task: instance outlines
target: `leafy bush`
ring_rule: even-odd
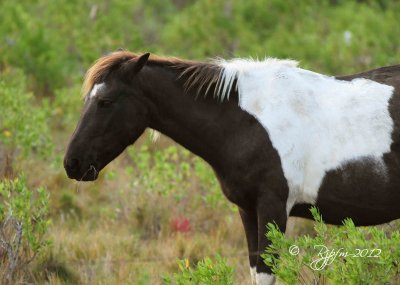
[[[171,276],[164,277],[164,283],[168,285],[176,284],[177,285],[232,285],[234,280],[234,272],[233,268],[226,264],[226,260],[219,256],[217,256],[214,262],[210,258],[206,258],[203,260],[198,262],[195,268],[191,268],[187,259],[179,261],[178,264],[180,272],[175,274],[171,278]]]
[[[126,1],[122,0],[94,2],[89,0],[81,1],[74,1],[62,0],[56,1],[40,0],[36,1],[22,0],[17,2],[10,0],[1,0],[0,5],[0,17],[2,21],[0,28],[0,53],[2,57],[0,65],[19,67],[28,75],[29,81],[34,89],[46,96],[54,94],[55,90],[69,86],[81,79],[89,64],[103,54],[121,47],[137,50],[139,46],[144,46],[144,40],[148,43],[154,41],[158,36],[158,31],[167,17],[175,11],[172,1],[158,0],[147,1],[143,0]]]
[[[201,189],[201,194],[199,198],[212,208],[224,207],[235,208],[227,201],[222,192],[211,168],[201,159],[192,155],[189,151],[173,145],[160,150],[150,150],[150,143],[145,143],[139,149],[135,148],[128,148],[128,153],[137,168],[135,172],[137,174],[138,180],[133,183],[139,185],[148,191],[155,191],[163,195],[172,195],[178,202],[190,193],[190,189],[193,185],[193,180],[199,181],[198,185]]]
[[[41,105],[36,105],[32,93],[26,92],[25,81],[25,77],[20,70],[12,70],[8,69],[1,73],[0,82],[0,104],[1,108],[0,117],[0,177],[1,175],[1,159],[7,158],[7,161],[2,163],[11,163],[15,155],[20,154],[24,157],[31,153],[35,153],[43,157],[51,153],[52,145],[49,128],[47,124],[49,112],[49,106],[48,102],[44,100]]]
[[[71,87],[59,89],[56,90],[53,99],[51,103],[52,127],[60,131],[62,131],[66,129],[70,130],[75,126],[78,121],[83,104],[83,99],[80,92],[81,86],[78,84]]]
[[[45,247],[49,245],[49,241],[44,238],[50,221],[47,217],[48,209],[48,193],[42,188],[32,191],[28,188],[24,177],[20,177],[13,180],[5,180],[0,182],[0,261],[1,265],[0,270],[0,280],[2,284],[16,284],[16,279],[22,277],[15,274],[25,269],[26,265],[32,261]]]
[[[316,222],[315,227],[315,237],[307,235],[295,239],[287,238],[274,224],[268,224],[268,231],[267,236],[272,242],[263,256],[265,263],[273,267],[275,275],[286,284],[296,284],[297,282],[309,284],[342,284],[399,284],[400,280],[400,231],[394,231],[389,234],[383,230],[376,227],[356,227],[351,219],[346,219],[342,227],[328,226],[322,222],[322,218],[315,207],[311,209],[312,213]]]

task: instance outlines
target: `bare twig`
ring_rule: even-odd
[[[10,262],[5,282],[5,285],[11,284],[15,271],[16,268],[18,263],[19,251],[21,243],[23,230],[23,226],[21,222],[15,221],[14,220],[14,225],[16,232],[16,243],[15,250],[12,250],[12,246],[10,243],[10,249],[11,247],[10,253],[10,257],[9,255]]]

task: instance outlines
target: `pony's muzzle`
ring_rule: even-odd
[[[65,158],[64,161],[64,167],[69,178],[74,179],[78,181],[91,181],[96,180],[98,176],[98,172],[94,164],[90,164],[86,166],[78,159],[74,158],[69,159]]]

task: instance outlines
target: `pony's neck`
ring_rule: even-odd
[[[231,101],[219,102],[210,94],[199,94],[197,97],[195,88],[185,92],[184,83],[184,79],[179,79],[179,71],[169,67],[157,66],[148,66],[142,70],[142,85],[151,105],[150,127],[168,136],[192,152],[206,160],[210,164],[215,167],[226,159],[227,149],[227,143],[234,134],[238,132],[241,126],[241,118],[249,116],[238,107],[237,100],[233,99]]]

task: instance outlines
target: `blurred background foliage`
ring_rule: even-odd
[[[235,279],[238,284],[249,284],[249,279],[244,234],[234,208],[224,198],[210,168],[202,161],[164,137],[154,144],[145,136],[104,170],[98,182],[79,184],[66,179],[61,162],[66,145],[79,116],[82,102],[80,88],[85,71],[100,56],[121,47],[137,52],[143,51],[192,59],[244,57],[262,58],[267,57],[292,58],[300,61],[302,67],[326,74],[346,74],[386,65],[400,63],[400,40],[398,20],[400,16],[400,1],[392,0],[367,1],[345,0],[300,1],[288,0],[249,0],[245,1],[223,0],[56,0],[0,0],[0,177],[13,178],[24,172],[29,187],[44,186],[50,194],[48,218],[53,221],[48,230],[48,238],[54,242],[29,268],[29,274],[20,271],[18,278],[39,284],[46,282],[53,284],[159,284],[164,273],[177,271],[176,258],[187,258],[193,264],[207,256],[230,256],[228,263],[236,268]],[[310,225],[302,222],[296,229],[289,229],[290,234],[306,233]]]
[[[121,47],[136,51],[147,51],[182,57],[201,59],[218,56],[227,57],[238,56],[294,58],[301,61],[304,66],[328,73],[347,73],[375,66],[396,63],[399,57],[398,19],[400,6],[399,1],[316,1],[310,0],[300,1],[262,0],[240,1],[215,0],[211,1],[155,0],[72,1],[24,0],[17,1],[1,0],[1,31],[2,39],[0,45],[1,61],[3,66],[20,67],[30,79],[30,83],[44,95],[53,95],[56,89],[79,82],[88,66],[101,55]]]

